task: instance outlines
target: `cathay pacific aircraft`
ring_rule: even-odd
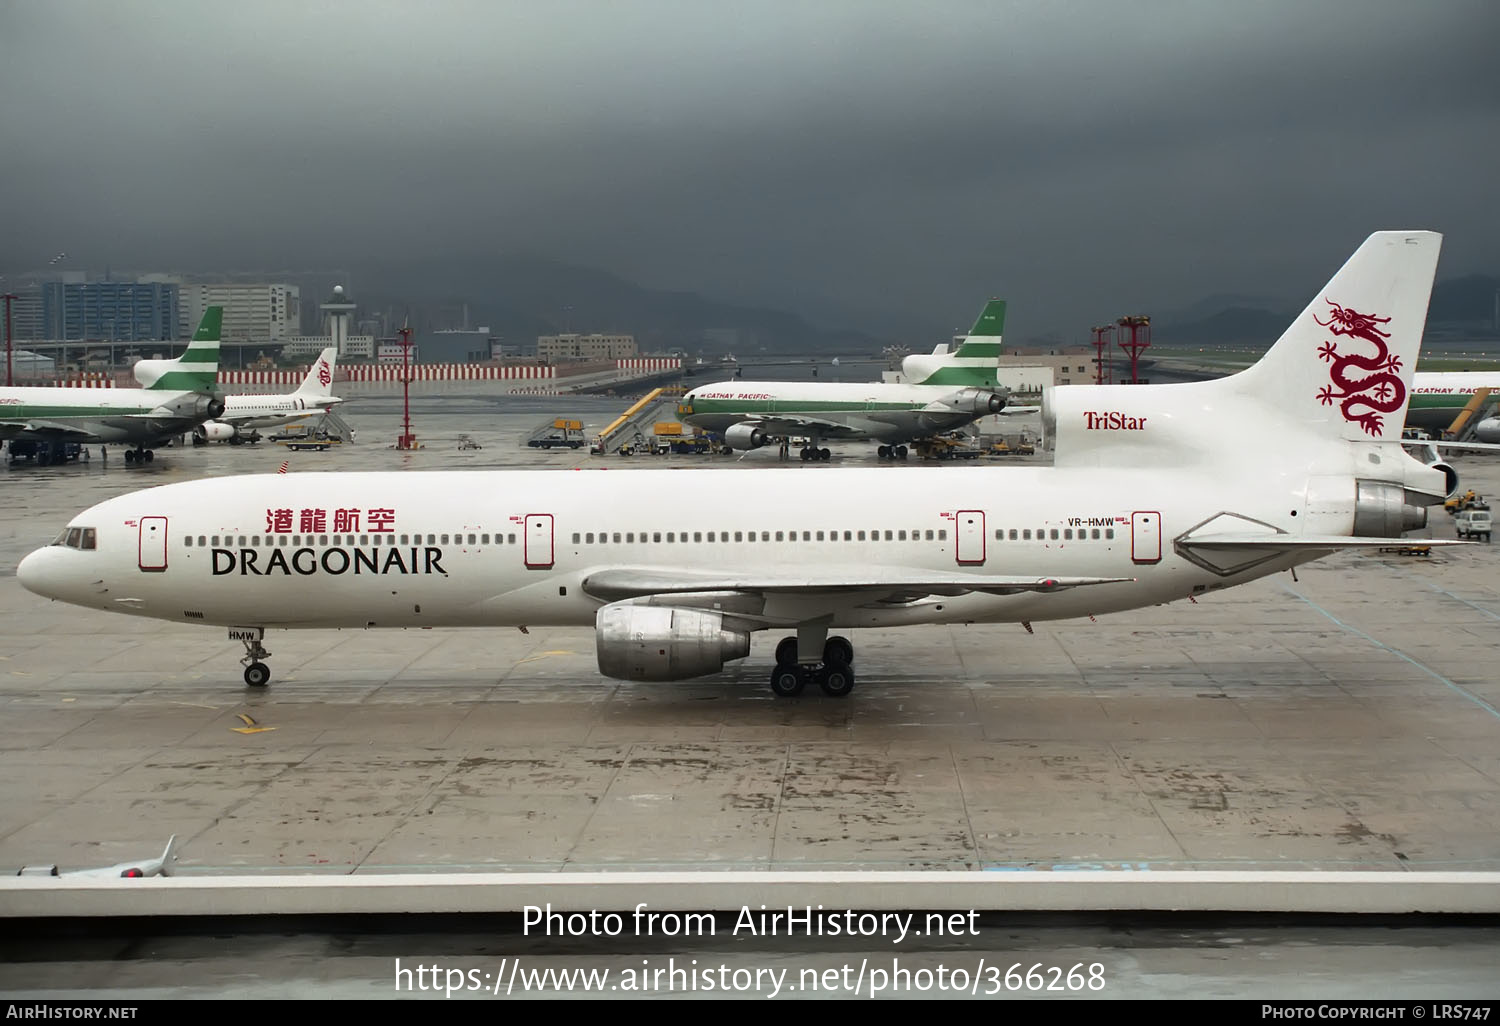
[[[262,395],[242,394],[225,396],[223,414],[194,428],[195,438],[200,441],[226,441],[236,443],[259,440],[258,428],[285,425],[326,414],[344,400],[330,394],[337,354],[336,348],[329,347],[324,349],[296,391],[280,395]]]
[[[768,678],[775,694],[793,697],[813,682],[830,696],[848,695],[855,683],[855,651],[842,631],[933,624],[1016,622],[1087,617],[1180,600],[1252,581],[1345,548],[1381,546],[1423,524],[1446,490],[1443,474],[1406,454],[1401,433],[1440,246],[1435,232],[1377,232],[1362,245],[1257,364],[1228,378],[1180,384],[1053,387],[1040,414],[1055,454],[1052,467],[832,468],[811,485],[802,466],[755,469],[314,473],[230,477],[170,484],[110,499],[74,516],[52,544],[27,555],[17,570],[24,588],[55,601],[181,623],[218,625],[246,647],[244,681],[262,687],[269,679],[266,629],[593,626],[600,673],[619,679],[665,681],[709,675],[749,653],[755,631],[784,631]]]
[[[910,382],[835,383],[831,382],[746,382],[739,379],[698,386],[685,395],[677,411],[681,421],[722,435],[730,449],[754,449],[779,439],[808,438],[800,453],[802,461],[830,459],[830,451],[819,446],[822,440],[877,440],[880,458],[906,459],[909,443],[923,444],[934,437],[958,429],[1004,408],[1008,391],[997,382],[1006,303],[991,299],[956,352],[908,355],[903,361],[903,374]],[[950,450],[938,446],[933,454],[944,455]]]
[[[125,452],[126,462],[152,461],[154,448],[224,411],[224,398],[216,391],[222,307],[208,307],[186,351],[176,359],[139,361],[136,372],[143,388],[0,387],[0,438],[41,443],[39,462],[51,462],[64,443],[123,443],[135,447]]]

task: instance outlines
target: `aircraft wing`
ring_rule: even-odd
[[[917,570],[903,567],[833,566],[810,572],[758,570],[713,572],[626,567],[602,570],[587,575],[581,584],[587,594],[610,601],[662,595],[719,592],[747,594],[787,594],[805,596],[837,596],[864,601],[879,601],[898,596],[906,600],[931,595],[953,596],[975,592],[1004,595],[1032,592],[1052,592],[1076,587],[1127,582],[1136,578],[1076,577],[1047,577]]]
[[[1003,416],[1009,416],[1035,414],[1041,411],[1041,405],[1007,405],[999,411],[998,415]]]
[[[14,438],[22,434],[54,438],[65,441],[91,439],[93,436],[92,432],[68,423],[39,420],[26,421],[9,420],[0,422],[0,438]]]
[[[820,439],[837,439],[845,437],[854,437],[861,434],[848,425],[820,418],[783,414],[748,417],[741,423],[755,427],[774,437],[794,436],[815,433]]]

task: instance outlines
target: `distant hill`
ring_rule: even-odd
[[[1268,345],[1276,340],[1300,311],[1257,305],[1233,305],[1210,312],[1212,301],[1202,301],[1184,311],[1153,319],[1152,340],[1170,345],[1240,345],[1258,343]],[[1435,326],[1477,325],[1486,330],[1493,322],[1496,289],[1500,289],[1500,276],[1473,275],[1435,283],[1428,311],[1428,325]]]
[[[406,266],[391,264],[360,269],[362,307],[396,306],[450,310],[458,303],[467,303],[470,325],[484,324],[512,345],[532,343],[537,335],[569,332],[633,334],[642,351],[681,349],[691,352],[787,352],[876,354],[893,340],[854,331],[821,329],[795,314],[775,309],[722,303],[694,293],[651,290],[599,269],[577,266],[537,257],[499,256]],[[450,323],[419,323],[413,328],[423,334],[432,329],[457,326]]]

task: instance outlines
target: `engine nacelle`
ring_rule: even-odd
[[[1008,398],[1008,390],[1003,389],[997,390],[978,388],[965,388],[943,402],[957,412],[981,414],[995,414],[1000,412],[1004,407]]]
[[[688,679],[718,672],[727,661],[747,657],[750,647],[750,632],[726,630],[722,613],[703,610],[621,603],[603,606],[596,615],[596,646],[599,671],[610,678],[634,681],[660,681]]]
[[[761,447],[769,442],[771,436],[764,431],[751,424],[742,423],[730,426],[724,433],[725,442],[731,449],[747,450]]]
[[[1476,424],[1474,430],[1474,436],[1477,441],[1489,444],[1500,443],[1500,417],[1489,417]]]
[[[1398,483],[1381,481],[1357,480],[1353,534],[1362,537],[1400,537],[1403,532],[1427,526],[1427,508],[1409,503],[1407,489]]]
[[[238,431],[231,425],[217,421],[208,421],[194,428],[195,436],[204,441],[226,441],[234,437]]]

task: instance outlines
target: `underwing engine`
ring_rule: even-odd
[[[616,603],[602,607],[596,615],[596,643],[599,672],[614,679],[637,681],[682,680],[718,672],[727,661],[747,657],[750,647],[750,632],[725,629],[723,613],[704,610]]]

